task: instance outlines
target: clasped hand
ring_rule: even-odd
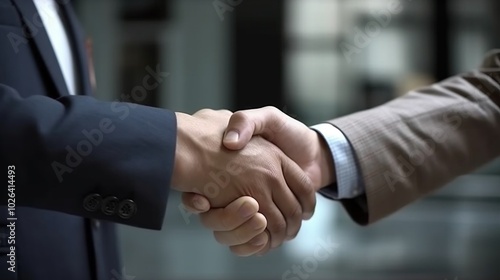
[[[177,140],[175,164],[172,182],[173,187],[183,193],[183,203],[189,211],[200,214],[201,221],[205,226],[214,231],[214,236],[219,243],[229,246],[232,252],[241,256],[266,253],[270,249],[278,247],[286,240],[293,239],[299,231],[302,221],[312,217],[316,203],[315,192],[321,187],[333,182],[332,162],[325,154],[326,145],[316,133],[303,124],[289,117],[274,107],[264,108],[233,113],[224,109],[217,111],[205,109],[191,115],[177,113]]]

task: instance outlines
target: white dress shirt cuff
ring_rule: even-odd
[[[327,142],[333,157],[337,181],[337,183],[324,188],[319,191],[322,195],[332,199],[350,199],[364,194],[364,188],[360,171],[356,161],[353,148],[343,133],[337,128],[331,124],[327,123],[323,123],[310,127],[320,134]]]

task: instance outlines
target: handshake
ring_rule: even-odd
[[[333,159],[326,142],[315,131],[273,107],[233,112],[225,110],[216,111],[207,109],[199,111],[192,115],[177,113],[177,140],[172,185],[174,189],[183,192],[183,203],[190,212],[199,213],[203,225],[214,231],[215,238],[219,243],[229,246],[234,254],[242,256],[257,254],[261,255],[295,237],[300,229],[302,220],[310,219],[314,213],[316,191],[333,183],[335,179]]]

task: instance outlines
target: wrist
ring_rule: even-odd
[[[317,132],[315,132],[317,138],[316,141],[318,145],[316,160],[317,167],[320,172],[319,184],[316,185],[316,192],[323,188],[332,184],[336,181],[335,164],[334,166],[333,156],[326,140]]]
[[[188,121],[191,116],[187,114],[181,113],[176,112],[177,126],[175,157],[174,166],[171,185],[174,189],[181,190],[185,188],[188,183],[186,183],[186,178],[188,178],[189,170],[191,165],[191,157],[188,146],[189,140],[189,136],[188,129],[189,121]]]

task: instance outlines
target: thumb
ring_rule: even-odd
[[[223,140],[223,145],[230,150],[240,150],[246,146],[253,136],[259,135],[272,142],[282,129],[286,123],[286,115],[278,109],[274,107],[269,106],[263,108],[239,111],[232,114],[228,123]]]
[[[182,193],[182,202],[187,210],[192,213],[197,214],[206,212],[211,208],[210,203],[207,198],[199,194],[193,193]]]

